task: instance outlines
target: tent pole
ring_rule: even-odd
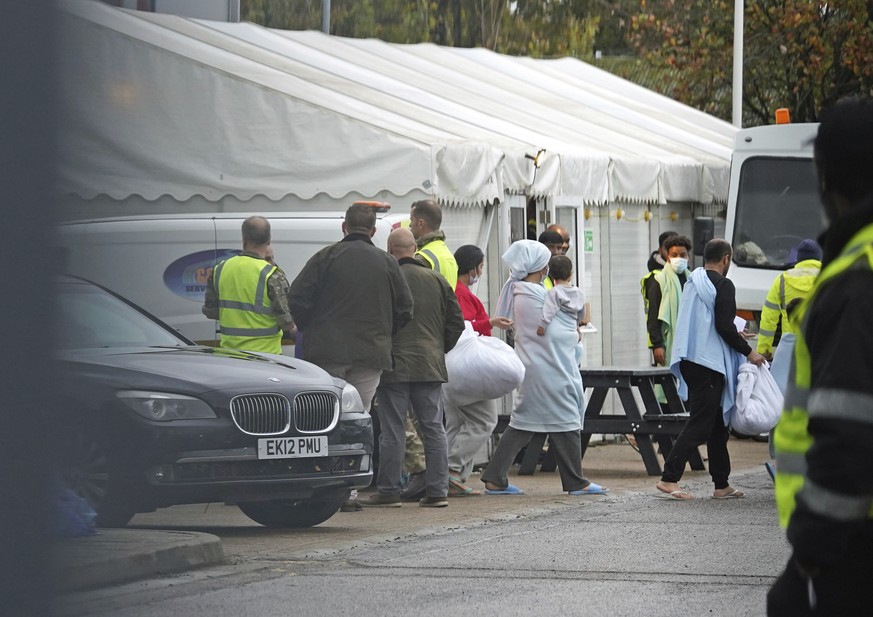
[[[330,14],[331,4],[330,0],[322,0],[322,31],[326,34],[330,34]]]
[[[734,29],[733,52],[732,97],[732,122],[735,127],[742,128],[742,107],[743,73],[744,7],[744,0],[734,0]]]

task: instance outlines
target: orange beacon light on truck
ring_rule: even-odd
[[[360,200],[353,202],[353,205],[364,205],[372,208],[378,213],[384,213],[390,211],[390,204],[386,202],[378,201],[363,200]]]
[[[775,118],[776,124],[790,124],[790,112],[788,108],[780,108],[775,111]]]

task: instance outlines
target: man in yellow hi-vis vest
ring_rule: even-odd
[[[291,332],[294,324],[289,308],[288,299],[289,284],[283,272],[265,259],[271,239],[270,221],[261,216],[250,216],[242,224],[243,252],[216,265],[208,279],[202,311],[205,316],[219,321],[221,347],[282,354],[281,340],[283,331]]]
[[[431,269],[442,275],[454,290],[457,284],[458,268],[453,253],[445,243],[445,234],[440,228],[442,221],[441,208],[434,200],[420,200],[412,204],[410,218],[410,230],[415,238],[418,249],[415,254],[415,258]]]
[[[789,255],[788,263],[792,266],[786,271],[781,273],[774,279],[762,308],[757,343],[757,351],[772,362],[774,355],[774,341],[778,327],[783,335],[796,332],[788,316],[787,307],[793,300],[807,298],[821,269],[821,248],[813,239],[805,239],[792,250],[793,256]]]
[[[647,262],[647,272],[640,282],[640,286],[644,304],[644,313],[647,319],[647,332],[650,309],[653,305],[650,301],[650,296],[655,288],[659,286],[654,277],[666,266],[668,260],[667,253],[664,245],[667,239],[678,235],[678,232],[672,231],[664,231],[659,237],[657,250],[652,252]],[[647,342],[649,349],[653,349],[653,345],[651,339],[647,337]]]
[[[813,147],[822,200],[830,225],[822,237],[823,267],[810,296],[790,318],[800,325],[795,344],[794,361],[782,416],[775,430],[776,466],[775,488],[779,517],[794,551],[785,570],[768,593],[767,614],[771,616],[832,615],[870,615],[869,584],[873,577],[873,353],[873,172],[873,99],[845,99],[824,112]]]

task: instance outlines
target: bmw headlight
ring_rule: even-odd
[[[342,400],[341,413],[364,413],[365,409],[361,398],[356,388],[350,384],[346,384],[343,389],[342,396]]]
[[[196,398],[179,394],[144,391],[120,391],[116,395],[136,413],[149,420],[156,421],[167,421],[212,418],[216,418],[215,414],[208,404],[201,400]]]

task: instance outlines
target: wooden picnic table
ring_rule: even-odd
[[[668,369],[663,367],[599,367],[580,370],[586,391],[585,418],[581,436],[583,460],[592,434],[621,434],[633,436],[648,474],[654,476],[662,475],[662,469],[654,444],[658,445],[662,457],[667,458],[676,438],[684,426],[688,415],[678,394],[675,379]],[[547,434],[536,434],[528,445],[519,469],[520,476],[532,474],[540,460]],[[603,406],[610,391],[617,392],[623,413],[603,414]],[[704,470],[705,466],[697,448],[689,463],[693,470]],[[546,454],[541,465],[541,471],[554,471],[556,464],[553,457]],[[661,386],[667,402],[662,405],[657,399],[656,386]],[[635,388],[639,393],[643,405],[642,411],[634,394]]]

